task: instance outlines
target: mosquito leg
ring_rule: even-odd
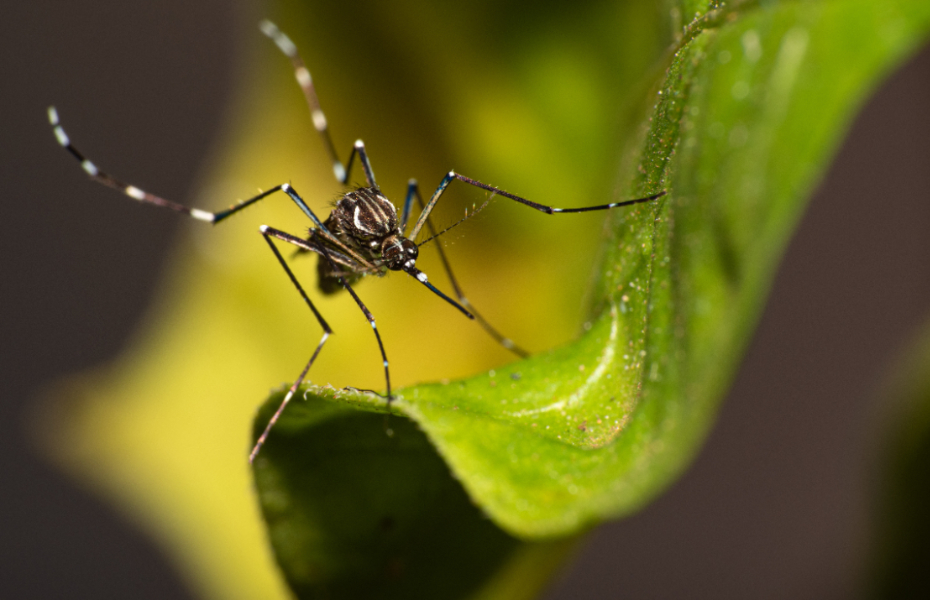
[[[405,233],[407,228],[414,198],[420,199],[417,179],[410,179],[408,182],[408,188],[403,207],[399,225],[399,228],[402,233]],[[422,200],[420,200],[421,210],[422,212]],[[430,225],[430,231],[433,231],[432,225]]]
[[[386,384],[388,407],[393,400],[392,390],[389,371],[389,365],[382,340],[374,318],[371,313],[344,277],[339,277],[340,282],[352,297],[372,327],[382,358]],[[270,236],[317,253],[329,260],[333,266],[334,270],[337,270],[336,264],[340,262],[339,258],[331,255],[331,251],[327,249],[325,245],[308,242],[286,233],[264,225],[259,229],[266,237]],[[283,258],[276,252],[283,265]],[[289,274],[291,270],[287,269]]]
[[[346,178],[342,181],[343,185],[347,183],[356,154],[358,155],[369,187],[378,188],[373,172],[363,141],[359,139],[354,144],[347,164],[346,173]]]
[[[434,206],[450,183],[456,179],[466,183],[508,198],[535,209],[548,214],[589,212],[608,209],[651,201],[665,195],[668,192],[664,191],[645,197],[600,205],[576,208],[558,208],[545,205],[534,202],[492,186],[450,171],[443,179],[423,210],[409,237],[413,240],[418,235]]]
[[[381,337],[374,318],[370,311],[365,305],[345,278],[339,278],[344,287],[350,294],[370,324],[374,333],[382,357],[386,386],[387,404],[389,409],[393,399],[389,369],[389,364]]]
[[[188,207],[146,192],[133,185],[125,183],[101,170],[73,145],[60,123],[57,110],[52,106],[48,110],[49,119],[58,143],[80,162],[83,169],[92,179],[119,191],[137,201],[182,213],[201,221],[217,223],[276,192],[281,191],[287,194],[318,228],[329,234],[322,222],[289,184],[282,184],[236,204],[225,210],[214,212]]]
[[[280,31],[275,24],[267,20],[262,20],[259,26],[262,32],[271,39],[290,60],[294,68],[295,77],[304,94],[310,110],[313,123],[315,128],[320,135],[331,161],[334,175],[340,183],[347,183],[347,170],[340,161],[330,134],[327,120],[321,108],[310,73],[300,56],[295,45],[286,34]]]
[[[209,222],[215,222],[215,214],[195,208],[190,208],[148,193],[134,186],[123,182],[103,172],[91,161],[84,156],[76,147],[72,145],[69,137],[65,132],[60,123],[57,111],[53,106],[48,108],[48,117],[58,143],[77,159],[86,173],[93,179],[109,187],[113,188],[138,201],[182,213],[199,220]]]
[[[280,264],[299,293],[314,315],[323,330],[323,334],[311,357],[290,388],[276,411],[257,440],[249,456],[249,462],[252,463],[267,439],[269,433],[280,417],[289,402],[305,379],[312,365],[315,361],[327,339],[333,332],[321,314],[309,298],[306,293],[272,240],[274,234],[263,227],[261,231],[266,241]]]
[[[271,39],[290,60],[294,69],[295,77],[303,92],[310,110],[313,123],[322,140],[331,161],[334,175],[339,182],[343,184],[348,183],[352,167],[356,154],[358,154],[369,187],[377,187],[372,169],[362,141],[358,139],[354,144],[348,160],[345,166],[340,161],[328,127],[328,122],[321,108],[311,75],[292,40],[273,23],[267,20],[262,20],[259,26],[262,32]]]
[[[225,210],[214,213],[212,222],[217,223],[272,194],[279,191],[284,192],[316,226],[329,233],[321,221],[292,187],[290,184],[285,183],[272,188],[244,201],[239,202]]]
[[[454,275],[449,262],[441,244],[437,242],[436,246],[441,261],[460,304],[469,310],[485,331],[500,344],[505,348],[513,352],[522,358],[528,357],[529,353],[517,345],[513,341],[499,333],[488,321],[483,318],[469,301],[459,285]],[[401,228],[402,232],[406,227],[407,218],[413,198],[415,197],[421,209],[424,210],[424,203],[420,194],[416,180],[411,179],[408,183],[408,190],[403,213]],[[430,219],[426,218],[426,224],[431,236],[436,237],[437,233]]]

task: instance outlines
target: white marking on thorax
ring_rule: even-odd
[[[360,207],[357,203],[355,207],[353,220],[356,228],[364,233],[373,233],[363,225],[360,220]]]

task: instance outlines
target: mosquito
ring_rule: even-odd
[[[319,342],[250,452],[249,463],[253,462],[267,439],[271,430],[308,374],[333,330],[316,307],[291,269],[275,241],[295,246],[299,251],[317,254],[318,287],[323,294],[333,294],[343,289],[347,291],[370,324],[382,358],[388,410],[393,399],[388,357],[374,317],[352,286],[367,275],[383,275],[390,271],[403,271],[470,319],[477,321],[485,331],[501,345],[520,357],[528,356],[527,352],[502,335],[475,310],[458,284],[441,244],[436,244],[440,259],[455,295],[454,299],[436,288],[416,265],[420,247],[438,237],[485,207],[493,196],[501,196],[547,214],[576,213],[604,210],[652,201],[667,193],[661,191],[646,197],[581,208],[558,208],[540,204],[452,171],[446,174],[428,201],[424,204],[416,179],[409,180],[401,214],[382,192],[377,183],[363,141],[356,140],[345,164],[340,161],[310,74],[291,39],[269,21],[263,20],[258,27],[291,62],[295,77],[306,99],[314,127],[320,136],[331,163],[336,181],[347,187],[356,158],[364,174],[366,185],[346,191],[323,222],[289,183],[283,183],[221,211],[213,212],[185,206],[154,195],[105,173],[75,147],[61,125],[56,108],[48,108],[48,116],[58,143],[74,156],[91,179],[119,191],[137,201],[175,211],[197,220],[215,224],[273,194],[283,192],[313,222],[307,237],[301,237],[264,225],[258,229],[277,260],[323,330]],[[488,201],[469,215],[437,234],[429,215],[449,185],[457,180],[491,193]],[[408,227],[414,200],[421,212],[408,233]],[[431,237],[419,243],[415,242],[425,226]]]

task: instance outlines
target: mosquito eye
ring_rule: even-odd
[[[415,260],[418,256],[418,246],[408,238],[403,238],[401,243],[402,245],[402,250],[408,259],[412,259]]]

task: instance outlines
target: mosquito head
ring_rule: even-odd
[[[402,270],[406,271],[414,268],[418,257],[418,248],[416,244],[407,238],[397,235],[393,235],[386,238],[382,244],[381,250],[382,258],[386,266],[391,270],[397,271]]]

